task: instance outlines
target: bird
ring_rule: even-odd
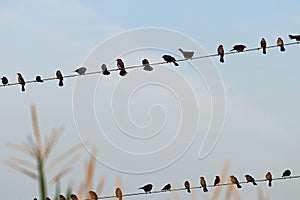
[[[137,189],[142,189],[147,193],[151,193],[151,191],[153,187],[153,185],[151,184],[147,184]]]
[[[37,200],[37,198],[33,198],[33,200]]]
[[[7,77],[4,76],[1,78],[2,82],[3,85],[7,85],[8,83],[9,82]]]
[[[206,187],[206,182],[204,178],[205,177],[200,177],[200,185],[202,186],[203,190],[203,192],[208,192],[207,185]]]
[[[190,59],[194,56],[194,52],[192,51],[185,51],[180,48],[178,50],[182,53],[185,59]]]
[[[189,194],[190,192],[191,194],[190,185],[189,181],[185,181],[184,184],[185,188]]]
[[[277,40],[277,44],[280,48],[280,51],[285,51],[284,44],[283,40],[279,37]]]
[[[61,193],[59,196],[59,200],[66,200],[66,199]]]
[[[282,177],[287,177],[291,175],[291,171],[288,169],[284,171],[282,175]]]
[[[162,57],[167,63],[172,62],[174,62],[172,63],[176,66],[179,66],[179,64],[177,63],[175,58],[169,55],[163,55]]]
[[[230,178],[232,184],[236,184],[238,188],[241,188],[241,184],[240,186],[239,182],[235,176],[231,175]]]
[[[87,68],[83,66],[81,67],[80,67],[77,69],[73,71],[77,73],[80,75],[86,74],[85,73],[87,70]]]
[[[266,180],[270,181],[269,182],[269,184],[268,184],[270,188],[272,185],[272,176],[271,172],[267,172],[266,176],[265,174]]]
[[[46,197],[45,200],[52,200],[48,197]]]
[[[78,195],[72,194],[70,196],[71,200],[79,200],[77,196]]]
[[[246,47],[245,45],[237,44],[239,45],[234,45],[232,50],[229,51],[233,51],[236,50],[238,52],[243,52]]]
[[[25,90],[25,83],[24,79],[20,73],[17,73],[18,77],[18,83],[21,84],[21,89],[23,93]]]
[[[123,61],[121,59],[117,59],[117,66],[120,71],[119,75],[120,73],[120,76],[125,76],[127,73],[125,69],[125,67]]]
[[[41,77],[42,76],[37,75],[36,78],[36,82],[44,82]]]
[[[217,49],[218,55],[220,55],[220,62],[223,63],[224,63],[224,50],[223,45],[219,45]]]
[[[90,197],[90,199],[94,200],[98,200],[98,196],[96,192],[92,191],[87,192],[89,193]]]
[[[167,184],[160,190],[165,191],[170,191],[171,189],[171,184],[167,183],[169,184]]]
[[[263,54],[266,54],[266,48],[267,44],[265,38],[262,38],[260,42],[261,47],[263,50]]]
[[[58,80],[59,78],[59,84],[58,84],[61,88],[64,84],[63,83],[63,76],[60,70],[57,70],[56,72],[56,76]]]
[[[257,185],[257,183],[256,183],[254,178],[253,177],[249,175],[245,175],[246,180],[247,182],[251,182],[254,184],[252,185]]]
[[[289,35],[289,38],[292,39],[296,39],[296,41],[300,41],[300,35]]]
[[[101,68],[103,72],[102,71],[103,75],[110,75],[110,73],[107,69],[107,66],[104,64],[102,64]]]
[[[120,188],[118,186],[115,191],[115,193],[116,197],[120,200],[122,200],[122,192]]]
[[[220,182],[220,177],[218,176],[216,176],[214,182],[214,186],[218,185]]]
[[[150,65],[148,60],[147,59],[143,59],[142,62],[143,67],[144,65],[143,69],[146,71],[152,71],[153,69]]]

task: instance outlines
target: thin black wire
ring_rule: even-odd
[[[184,191],[187,189],[183,188],[175,188],[168,191],[156,190],[149,193],[142,192],[134,193],[123,194],[122,197],[127,197],[143,195],[149,195],[153,194],[170,192],[177,191]],[[272,181],[278,181],[287,180],[296,179],[300,178],[300,175],[294,175],[296,176],[283,177],[273,178]],[[215,186],[213,185],[207,185],[207,188],[221,187],[223,186],[234,185],[234,184],[227,182],[229,183],[222,183]],[[98,197],[98,199],[105,199],[116,198],[115,194],[110,196],[106,196]],[[190,187],[191,190],[197,189],[201,189],[203,187],[201,186],[193,186],[195,187]],[[247,184],[253,184],[246,181],[239,181],[240,185]],[[259,180],[255,180],[255,182],[264,182],[269,181],[266,179],[257,179]],[[90,199],[84,199],[87,200],[92,200]]]
[[[216,54],[211,54],[207,55],[201,56],[190,58],[192,59],[179,59],[175,61],[177,62],[181,62],[193,60],[202,59],[212,57],[217,57],[220,55]],[[103,73],[102,69],[101,71],[88,72],[84,74],[81,75],[77,74],[66,75],[63,77],[64,79],[78,77],[78,76],[82,76],[98,74]],[[262,49],[262,47],[256,47],[258,48],[253,48],[247,49],[241,52],[234,51],[230,51],[223,54],[227,55],[236,54],[248,52],[253,51],[257,51]],[[17,82],[13,82],[15,83],[10,83],[6,85],[0,85],[0,87],[7,87],[16,85],[20,84]],[[127,69],[131,69],[145,67],[142,65],[137,65],[135,66],[131,66],[124,68]],[[154,63],[148,65],[153,66],[154,66],[166,64],[168,62],[158,62]],[[285,46],[294,45],[300,44],[299,40],[295,42],[293,42],[284,44]],[[53,80],[57,80],[57,78],[55,77],[51,77],[47,78],[44,78],[43,80],[44,82]],[[35,80],[31,80],[29,81],[25,81],[26,84],[33,83],[37,83],[37,81]],[[272,45],[270,46],[265,47],[267,48],[275,48],[280,47],[277,45]],[[110,69],[107,71],[113,72],[111,71],[116,71],[120,70],[116,68],[114,69]]]

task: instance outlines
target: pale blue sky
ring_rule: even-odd
[[[26,79],[32,79],[37,74],[47,77],[54,77],[56,69],[61,69],[64,74],[71,74],[76,67],[81,65],[95,47],[112,36],[136,28],[153,27],[168,28],[186,35],[199,43],[206,52],[215,53],[218,45],[222,43],[226,51],[230,50],[235,43],[243,43],[249,48],[258,46],[261,37],[265,37],[268,44],[274,45],[278,37],[282,37],[285,42],[289,42],[288,34],[300,34],[300,26],[299,1],[197,1],[172,2],[168,1],[46,1],[0,1],[1,49],[0,76],[6,75],[12,83],[17,79],[16,73],[21,71]],[[190,147],[181,158],[170,166],[152,173],[144,174],[121,173],[97,162],[97,178],[106,173],[107,181],[102,196],[114,194],[115,178],[121,175],[124,193],[138,192],[136,188],[151,181],[157,190],[170,181],[174,187],[182,187],[185,180],[189,180],[195,185],[199,185],[199,176],[205,176],[208,183],[212,182],[215,175],[219,174],[225,161],[230,161],[230,173],[242,180],[246,172],[261,179],[269,169],[275,177],[279,177],[284,169],[290,168],[294,174],[300,174],[300,163],[298,154],[300,139],[298,121],[300,113],[299,68],[300,59],[299,55],[300,45],[286,47],[284,54],[277,49],[268,49],[267,55],[257,52],[226,56],[224,64],[220,64],[217,58],[212,59],[219,71],[224,83],[227,100],[226,108],[227,112],[225,124],[220,140],[210,155],[201,161],[197,157],[204,133],[200,131]],[[1,106],[1,130],[0,157],[2,161],[11,156],[23,156],[6,147],[8,143],[22,143],[32,132],[29,106],[33,103],[37,105],[41,130],[45,135],[50,133],[53,128],[62,126],[66,129],[54,152],[58,154],[79,141],[73,114],[73,93],[75,84],[75,79],[66,79],[64,88],[58,88],[56,80],[41,85],[35,84],[26,85],[26,92],[21,94],[19,86],[0,88]],[[37,194],[37,183],[3,164],[0,168],[1,199],[31,199]],[[146,112],[151,103],[159,101],[166,104],[166,111],[173,110],[175,114],[178,110],[172,109],[176,102],[175,97],[166,95],[159,89],[151,88],[149,94],[137,93],[136,103],[145,95],[146,100],[137,106],[138,112],[130,110],[133,121],[140,125],[149,124],[149,117]],[[109,110],[104,112],[110,104],[110,91],[120,79],[115,73],[105,79],[101,79],[96,91],[95,115],[104,123],[111,122]],[[183,64],[174,70],[190,82],[197,94],[199,107],[206,123],[209,109],[204,106],[210,101],[202,79],[195,76],[189,64]],[[265,183],[261,183],[265,194],[273,200],[298,198],[299,179],[282,182],[274,182],[273,188],[268,188]],[[82,160],[74,168],[73,172],[64,179],[62,188],[64,192],[69,181],[81,181],[83,177],[83,160],[88,157],[88,153],[82,149]],[[241,200],[257,199],[256,188],[245,184],[240,191]],[[138,71],[129,71],[129,75],[124,79],[124,85],[148,79]],[[164,134],[172,135],[173,125],[178,125],[178,119],[170,113]],[[140,60],[135,62],[134,58],[138,55],[145,56],[145,52],[135,55],[129,55],[125,63],[136,65],[140,64]],[[104,131],[113,131],[112,137],[118,142],[118,129],[112,123]],[[213,189],[205,196],[200,190],[195,192],[198,198],[210,199]],[[172,198],[171,194],[156,194],[145,198]],[[148,58],[156,59],[162,52],[147,52]],[[99,151],[109,156],[110,152],[102,147],[99,141]],[[186,192],[179,192],[181,199],[190,199]],[[161,116],[161,110],[153,110],[152,116]],[[140,143],[141,152],[150,147]],[[86,136],[93,139],[92,130]],[[132,75],[139,75],[143,78],[137,79]],[[166,81],[172,82],[171,77],[166,77]],[[201,125],[199,131],[208,127]],[[109,68],[116,67],[114,62]],[[148,38],[156,41],[160,38]],[[203,61],[203,68],[208,63]],[[50,195],[55,194],[51,188]],[[138,199],[133,196],[127,199]]]

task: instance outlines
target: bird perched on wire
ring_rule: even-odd
[[[289,35],[290,40],[291,39],[295,39],[296,41],[300,41],[300,35]]]
[[[63,76],[60,70],[57,70],[56,72],[56,76],[58,80],[59,78],[59,84],[58,84],[61,88],[64,84],[63,83]]]
[[[271,172],[267,172],[266,176],[265,174],[266,180],[268,180],[269,181],[268,186],[271,187],[272,185],[272,176]]]
[[[237,44],[239,45],[234,45],[232,50],[229,51],[233,51],[236,50],[238,52],[243,52],[246,47],[245,45]]]
[[[167,184],[160,190],[165,191],[170,191],[171,189],[171,184]]]
[[[263,54],[266,54],[266,50],[267,44],[265,38],[262,38],[260,42],[261,47],[263,50]]]
[[[107,70],[107,66],[104,64],[102,64],[101,67],[103,75],[110,75],[110,72]]]
[[[192,51],[185,51],[180,48],[178,50],[181,52],[185,59],[190,59],[194,56],[194,52]]]
[[[25,81],[21,74],[19,73],[17,73],[18,77],[18,83],[21,84],[21,89],[23,93],[25,90]]]
[[[190,185],[189,181],[185,181],[184,184],[185,188],[189,194],[190,192],[191,194]]]
[[[98,200],[98,196],[96,192],[92,191],[87,192],[89,193],[90,197],[90,199],[94,200]]]
[[[214,182],[214,186],[215,186],[219,185],[220,181],[221,181],[219,176],[216,176]]]
[[[152,71],[153,69],[150,65],[149,61],[147,59],[143,59],[142,62],[143,67],[144,65],[143,69],[146,71]]]
[[[172,63],[176,66],[179,66],[179,64],[177,63],[175,58],[169,55],[163,55],[162,57],[167,63],[172,62],[174,62]]]
[[[125,66],[122,60],[121,59],[117,59],[117,66],[120,71],[119,75],[120,73],[120,76],[125,76],[127,73],[125,69]]]
[[[36,78],[36,82],[40,82],[40,83],[44,82],[41,77],[42,76],[37,75]]]
[[[59,196],[59,200],[66,200],[66,199],[61,193]]]
[[[284,171],[282,175],[282,177],[285,177],[283,178],[288,177],[291,175],[291,171],[288,169]]]
[[[79,200],[77,196],[78,195],[72,194],[70,196],[71,200]]]
[[[87,72],[87,68],[83,66],[81,67],[80,67],[77,69],[73,71],[79,74],[77,75],[81,75],[85,74],[86,70]]]
[[[151,184],[147,184],[137,189],[142,189],[147,193],[151,193],[151,191],[153,187],[153,185]]]
[[[237,188],[241,188],[241,184],[240,186],[239,182],[235,176],[231,175],[230,178],[232,184],[236,184],[237,186]]]
[[[277,44],[280,48],[280,51],[285,51],[284,44],[283,40],[279,37],[277,40]]]
[[[7,85],[9,82],[7,77],[4,76],[1,78],[2,82],[3,85]]]
[[[217,52],[220,57],[220,62],[223,63],[224,63],[224,50],[223,45],[219,45],[217,49]]]
[[[256,183],[254,178],[253,177],[249,175],[245,175],[246,181],[249,182],[253,183],[253,185],[257,185],[257,183]]]
[[[206,182],[204,178],[205,177],[200,177],[200,185],[202,186],[203,190],[203,192],[208,192],[207,185],[206,187]]]
[[[118,200],[122,200],[122,192],[120,188],[118,186],[115,191],[115,194],[118,199]]]

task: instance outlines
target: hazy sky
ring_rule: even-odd
[[[95,75],[65,80],[65,86],[59,89],[57,81],[49,81],[43,84],[27,84],[25,93],[20,93],[20,86],[0,87],[1,107],[1,133],[0,158],[2,162],[10,156],[28,158],[7,147],[9,143],[22,143],[32,132],[30,113],[30,105],[35,104],[38,111],[41,133],[45,136],[50,134],[53,128],[64,127],[64,132],[54,151],[55,156],[77,143],[89,141],[98,148],[95,182],[104,174],[107,178],[101,196],[114,195],[116,178],[121,176],[123,193],[138,192],[137,187],[153,182],[155,191],[170,181],[174,187],[183,187],[184,180],[190,180],[193,186],[199,185],[199,176],[205,176],[209,184],[213,183],[214,176],[220,173],[225,162],[230,161],[229,175],[236,175],[241,181],[248,172],[258,179],[264,178],[266,171],[273,171],[273,177],[279,177],[284,169],[291,168],[293,175],[299,175],[300,160],[298,154],[300,141],[298,119],[300,114],[299,65],[299,45],[286,46],[286,52],[281,52],[276,48],[267,50],[267,56],[258,51],[225,56],[225,64],[218,63],[218,58],[181,62],[179,68],[172,65],[154,66],[153,72],[146,72],[141,69],[128,70],[128,75],[121,79],[115,71],[109,76]],[[43,77],[54,77],[56,69],[61,69],[64,75],[69,74],[80,65],[86,65],[89,71],[95,71],[105,62],[109,68],[116,68],[115,58],[122,58],[126,66],[139,65],[144,57],[153,62],[160,62],[162,54],[171,54],[177,58],[182,58],[178,48],[195,51],[196,56],[215,53],[219,44],[223,44],[226,52],[230,50],[234,44],[241,43],[249,48],[258,47],[261,37],[265,37],[268,45],[274,45],[279,35],[286,43],[290,41],[287,34],[300,34],[299,1],[200,1],[173,2],[169,1],[50,1],[31,1],[0,1],[1,48],[0,75],[8,76],[10,83],[17,80],[16,72],[21,72],[26,80],[32,80],[37,74]],[[0,171],[1,192],[0,197],[4,199],[31,199],[37,195],[37,182],[1,163]],[[285,181],[276,181],[270,189],[266,183],[260,183],[265,195],[273,200],[298,198],[299,179]],[[89,148],[82,148],[81,158],[72,171],[62,182],[62,190],[65,191],[70,180],[75,182],[74,193],[84,177],[84,162],[89,156]],[[240,190],[241,199],[257,199],[257,189],[248,184]],[[157,198],[169,199],[173,196],[169,193],[137,197],[128,197],[128,199]],[[200,189],[193,192],[198,198],[210,199],[214,189],[204,195]],[[181,199],[191,199],[187,193],[179,192]],[[49,196],[54,196],[54,185],[49,185]],[[199,159],[200,147],[206,157]],[[220,199],[224,199],[225,188]],[[222,120],[226,114],[224,126]],[[216,141],[216,146],[209,151]]]

